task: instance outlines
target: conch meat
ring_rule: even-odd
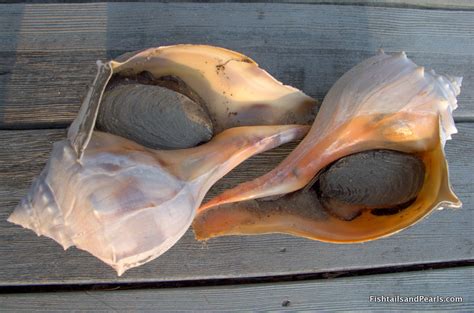
[[[451,112],[457,108],[456,96],[460,93],[461,78],[437,74],[418,66],[409,59],[404,52],[393,55],[381,53],[362,62],[343,75],[328,92],[309,133],[297,147],[276,168],[265,175],[224,192],[199,208],[193,226],[197,239],[204,240],[215,236],[280,232],[328,242],[347,243],[368,241],[395,233],[417,222],[433,210],[440,207],[460,207],[461,203],[451,189],[444,151],[444,144],[456,130]]]
[[[189,227],[208,189],[219,179],[248,157],[290,141],[300,139],[308,132],[310,126],[298,125],[311,121],[316,101],[292,87],[283,85],[257,66],[254,61],[238,53],[221,48],[208,46],[179,45],[149,49],[128,54],[106,63],[99,63],[98,73],[84,100],[78,115],[68,131],[68,138],[54,144],[50,159],[40,175],[33,183],[28,194],[10,216],[9,221],[54,239],[66,249],[73,245],[89,252],[117,270],[119,275],[128,269],[149,262],[166,251],[179,240]],[[179,150],[156,150],[146,146],[174,149],[172,137],[186,129],[201,135],[180,142]],[[168,137],[153,128],[171,128]],[[98,114],[101,131],[94,130]],[[115,84],[114,79],[123,78],[128,81]],[[165,112],[171,105],[175,106],[176,112]],[[109,107],[101,109],[102,100]],[[174,124],[167,120],[177,118]],[[143,138],[141,144],[134,141]],[[147,108],[155,105],[158,109]],[[206,141],[203,145],[193,146]]]

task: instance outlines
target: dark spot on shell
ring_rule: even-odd
[[[225,70],[225,65],[223,64],[218,64],[220,65],[216,65],[216,73],[219,74],[219,72]]]
[[[106,171],[109,172],[115,172],[121,169],[121,167],[119,165],[110,163],[103,163],[99,165],[102,168]]]

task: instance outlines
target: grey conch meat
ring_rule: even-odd
[[[135,83],[120,84],[104,93],[97,120],[97,129],[129,139],[147,147],[158,149],[179,149],[193,147],[210,140],[214,136],[213,124],[207,112],[207,108],[184,95],[164,87]]]
[[[444,144],[457,131],[451,114],[457,107],[456,97],[460,92],[462,78],[445,75],[440,75],[418,66],[408,58],[404,52],[392,55],[381,52],[357,65],[341,77],[328,92],[309,133],[297,147],[273,170],[261,177],[244,183],[224,192],[199,208],[193,227],[197,238],[202,240],[223,235],[254,234],[280,232],[328,242],[343,243],[362,242],[388,236],[416,223],[436,208],[443,207],[459,208],[461,203],[452,190],[449,180],[448,167],[444,152]],[[368,208],[346,218],[322,211],[318,195],[313,192],[312,183],[320,183],[318,174],[335,162],[360,152],[366,152],[372,150],[389,150],[411,155],[422,161],[423,180],[416,198],[402,209],[386,212]],[[420,167],[415,160],[411,166]],[[290,203],[301,203],[291,207]]]
[[[319,200],[328,213],[347,221],[353,220],[365,210],[371,210],[371,214],[391,214],[402,209],[417,197],[423,185],[426,171],[423,161],[419,158],[411,154],[390,150],[370,150],[349,155],[338,160],[320,173],[316,182],[313,187],[319,194]]]
[[[9,221],[54,239],[66,249],[73,245],[92,254],[115,269],[120,275],[127,270],[153,260],[174,245],[188,229],[205,194],[216,181],[250,156],[293,140],[301,139],[309,130],[309,126],[297,125],[274,125],[306,121],[313,112],[315,101],[295,88],[283,85],[257,66],[255,62],[238,53],[221,48],[208,46],[179,45],[149,49],[126,55],[116,60],[105,63],[98,62],[99,68],[97,76],[87,94],[77,117],[69,129],[67,139],[55,143],[48,163],[31,187],[28,194],[9,217]],[[176,150],[154,150],[117,135],[94,130],[103,94],[112,75],[132,77],[144,72],[157,78],[170,76],[178,78],[202,98],[212,121],[216,135],[207,143],[192,148]]]

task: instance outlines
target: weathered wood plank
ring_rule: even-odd
[[[143,311],[147,312],[164,311],[195,311],[218,312],[253,311],[380,311],[392,310],[413,312],[413,310],[445,311],[452,310],[466,312],[474,310],[474,267],[458,268],[377,275],[268,284],[256,284],[208,287],[168,288],[141,290],[95,291],[49,293],[38,293],[8,294],[0,295],[0,306],[3,312],[31,311],[52,312],[75,310],[80,311]],[[375,302],[382,297],[413,297],[413,303]],[[434,303],[429,300],[441,298],[443,302]],[[427,300],[416,300],[416,296],[425,296]]]
[[[3,65],[0,60],[0,72],[6,73],[0,89],[0,128],[31,128],[68,125],[76,113],[89,84],[93,78],[96,67],[95,59],[107,59],[105,46],[107,30],[107,3],[94,3],[96,4],[49,5],[35,5],[27,4],[1,5],[8,10],[0,11],[0,18],[17,16],[16,24],[5,24],[0,39],[6,39],[0,43],[0,56],[15,57]],[[46,46],[50,45],[50,49],[35,49],[27,54],[20,52],[40,43]],[[3,70],[3,66],[8,66],[8,70]],[[79,50],[75,45],[82,46]]]
[[[6,88],[4,88],[10,80],[10,76],[14,67],[16,59],[16,54],[15,47],[16,49],[17,32],[22,19],[22,6],[4,6],[0,14],[0,35],[0,42],[9,47],[12,47],[12,50],[7,52],[0,52],[0,126],[2,122],[2,108],[5,104],[3,100],[7,97],[6,93]],[[9,31],[2,31],[7,30]]]
[[[216,238],[205,244],[195,241],[191,230],[172,249],[156,260],[130,271],[118,278],[113,270],[86,253],[73,248],[65,252],[53,241],[44,237],[39,238],[32,232],[6,222],[8,216],[25,193],[33,177],[37,175],[47,159],[52,142],[63,138],[65,130],[9,131],[0,131],[0,211],[0,285],[36,285],[40,284],[134,282],[188,280],[310,273],[438,262],[474,259],[474,187],[472,183],[474,144],[474,124],[461,122],[458,126],[460,132],[446,147],[454,189],[464,203],[464,207],[459,210],[445,210],[435,212],[417,225],[394,236],[365,244],[345,245],[328,244],[282,235],[249,236]],[[224,178],[216,185],[211,194],[262,174],[274,167],[295,145],[288,145],[252,158]]]
[[[361,5],[366,6],[389,7],[439,9],[464,10],[469,10],[474,8],[474,3],[469,0],[272,0],[270,1],[254,1],[257,2],[284,3],[293,4],[325,4],[348,5]],[[72,3],[79,2],[83,3],[94,2],[99,2],[96,0],[82,0],[80,1],[72,0],[1,0],[0,3]],[[199,0],[155,0],[154,2],[176,3],[187,2],[203,2]],[[213,0],[208,2],[216,3],[223,2],[229,2],[225,0]],[[244,3],[250,2],[247,0],[236,0],[231,2]],[[107,2],[124,2],[120,0],[111,0]],[[140,2],[140,0],[130,0],[126,2]]]
[[[474,3],[469,0],[380,0],[313,0],[298,0],[294,2],[312,3],[331,4],[336,4],[357,5],[376,6],[409,7],[421,8],[452,9],[470,9],[474,8]]]
[[[0,86],[0,128],[48,127],[52,125],[65,126],[74,118],[87,84],[93,79],[96,60],[115,57],[124,52],[148,47],[181,43],[202,43],[223,46],[243,52],[253,58],[278,79],[301,89],[321,100],[332,84],[346,71],[363,59],[374,54],[379,47],[389,52],[403,50],[419,64],[444,72],[464,76],[464,84],[459,101],[460,107],[454,114],[459,119],[474,119],[474,11],[434,10],[338,5],[235,3],[192,4],[188,3],[84,3],[78,4],[5,4],[0,12],[0,21],[16,17],[13,23],[0,23],[4,26],[0,35],[0,55],[12,59],[0,62],[0,72],[4,72]]]

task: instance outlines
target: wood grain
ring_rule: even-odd
[[[53,241],[44,237],[37,237],[33,232],[5,222],[21,197],[25,195],[31,181],[40,171],[48,157],[52,142],[64,138],[65,132],[61,130],[0,131],[0,211],[0,237],[2,241],[0,248],[0,285],[24,285],[129,282],[144,282],[252,277],[374,268],[398,265],[417,264],[474,259],[474,187],[472,183],[474,144],[474,123],[458,123],[459,133],[447,145],[447,154],[454,189],[464,203],[463,209],[437,211],[413,227],[391,237],[363,244],[347,245],[328,244],[282,235],[249,236],[216,238],[205,244],[195,241],[191,230],[170,250],[158,259],[138,268],[131,270],[118,278],[113,270],[88,254],[73,248],[65,252]],[[210,195],[241,182],[260,175],[270,170],[294,148],[294,143],[265,153],[248,160],[221,180],[211,191]]]
[[[95,60],[113,58],[125,52],[147,47],[183,43],[201,43],[222,46],[239,51],[253,58],[264,68],[281,81],[301,89],[311,96],[322,99],[332,84],[346,71],[362,60],[374,54],[377,49],[383,48],[388,52],[403,50],[417,63],[450,74],[464,76],[464,83],[455,115],[458,120],[474,120],[474,11],[444,10],[426,10],[405,8],[340,5],[253,3],[141,3],[28,4],[3,4],[0,13],[0,57],[0,80],[0,128],[5,129],[59,127],[68,125],[75,116],[87,85],[94,78]]]
[[[332,4],[336,4],[373,6],[384,7],[404,7],[415,8],[438,9],[449,9],[468,10],[474,8],[474,3],[469,0],[302,0],[297,0],[297,2],[305,3],[309,3]]]
[[[448,312],[452,310],[466,312],[474,310],[474,267],[462,267],[460,268],[342,278],[314,280],[298,282],[207,287],[173,288],[138,290],[92,291],[51,293],[13,294],[0,295],[0,306],[3,312],[16,312],[23,311],[48,312],[67,311],[73,309],[79,311],[99,311],[103,312],[132,311],[148,312],[163,311],[195,311],[218,312],[253,311],[363,311],[385,311],[389,310],[404,311],[423,310]],[[370,296],[401,297],[415,297],[420,295],[434,298],[438,296],[449,301],[441,303],[425,302],[411,303],[375,302]]]
[[[270,1],[253,1],[256,2],[285,3],[290,4],[325,4],[348,5],[372,6],[381,7],[391,7],[412,8],[435,9],[466,10],[474,9],[474,3],[469,0],[272,0]],[[0,0],[0,3],[71,3],[80,2],[75,0]],[[154,2],[176,3],[189,2],[204,2],[200,0],[155,0]],[[222,2],[229,2],[225,0],[212,0],[207,2],[217,3]],[[80,3],[97,2],[97,0],[81,0]],[[250,2],[247,0],[236,0],[231,2],[244,3]],[[120,0],[111,0],[107,2],[124,2]],[[126,2],[142,2],[139,0],[129,0]]]

